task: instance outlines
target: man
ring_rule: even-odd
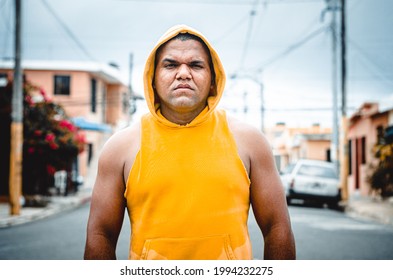
[[[264,259],[295,259],[295,246],[283,190],[268,143],[258,130],[226,116],[224,111],[215,109],[223,93],[225,82],[225,72],[217,54],[203,35],[187,26],[175,26],[162,37],[147,59],[144,75],[145,96],[150,112],[136,124],[115,134],[105,145],[99,160],[98,172],[92,198],[85,252],[85,259],[116,259],[115,250],[126,207],[131,221],[130,259],[251,259],[252,255],[247,223],[250,203],[264,237]]]

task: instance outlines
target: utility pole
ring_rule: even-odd
[[[342,200],[346,201],[349,197],[348,184],[347,180],[348,180],[349,151],[348,142],[348,124],[347,113],[346,106],[347,108],[346,99],[347,99],[346,92],[346,0],[341,0],[341,95],[342,99],[341,106],[341,134],[340,141],[341,139],[340,147],[341,145],[340,154],[340,175],[342,196]]]
[[[338,75],[337,68],[337,10],[339,9],[338,4],[338,0],[326,0],[327,7],[322,11],[321,17],[321,21],[323,21],[326,13],[331,12],[332,14],[330,26],[330,29],[332,37],[332,100],[332,129],[331,152],[331,160],[335,165],[337,172],[339,172],[339,135],[338,112],[338,90],[337,79]]]
[[[257,80],[256,81],[260,88],[261,107],[261,130],[263,134],[265,131],[265,120],[264,113],[265,109],[264,92],[264,86],[262,82]]]
[[[136,98],[135,98],[132,86],[132,81],[133,63],[133,53],[130,53],[129,60],[129,100],[130,106],[129,111],[130,119],[131,121],[131,117],[136,111]]]
[[[333,124],[332,129],[333,127],[333,133],[331,149],[331,154],[332,162],[335,163],[338,172],[338,164],[339,154],[338,149],[339,141],[338,115],[338,103],[337,80],[337,19],[336,15],[337,7],[337,0],[330,0],[333,2],[331,7],[332,15],[331,27],[332,37],[332,79],[333,101]]]
[[[265,130],[265,124],[264,113],[265,109],[264,98],[264,85],[262,81],[256,77],[255,77],[252,75],[242,75],[234,74],[230,76],[230,79],[238,79],[236,78],[243,79],[248,79],[254,82],[259,85],[260,91],[260,104],[261,124],[261,130],[264,134]]]
[[[20,215],[20,200],[22,192],[22,164],[23,142],[23,103],[22,80],[21,57],[21,0],[15,0],[15,50],[14,73],[12,103],[11,141],[9,186],[10,214],[13,215]]]

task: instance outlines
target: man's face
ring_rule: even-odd
[[[198,114],[205,108],[207,98],[212,88],[211,76],[211,72],[209,64],[209,57],[207,52],[201,43],[192,39],[184,41],[178,39],[174,39],[165,44],[161,49],[157,56],[157,60],[155,72],[154,85],[161,104],[161,111],[164,116],[176,114]]]

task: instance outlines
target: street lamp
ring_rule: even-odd
[[[242,75],[234,74],[230,76],[230,79],[234,80],[235,79],[247,79],[257,83],[260,89],[260,93],[261,103],[260,107],[261,121],[261,131],[263,132],[265,131],[264,122],[264,113],[265,109],[264,104],[264,86],[262,81],[261,81],[257,78],[251,75]]]

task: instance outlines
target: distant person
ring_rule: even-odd
[[[250,204],[264,238],[264,259],[295,259],[295,245],[284,193],[269,145],[262,134],[256,129],[227,116],[225,112],[216,108],[223,94],[226,79],[223,67],[217,54],[205,37],[195,30],[186,26],[174,26],[162,37],[147,59],[144,74],[145,97],[150,113],[143,116],[141,121],[113,135],[105,145],[99,160],[98,172],[93,191],[84,259],[116,259],[116,246],[126,208],[130,217],[131,229],[129,259],[253,259],[247,224]]]

